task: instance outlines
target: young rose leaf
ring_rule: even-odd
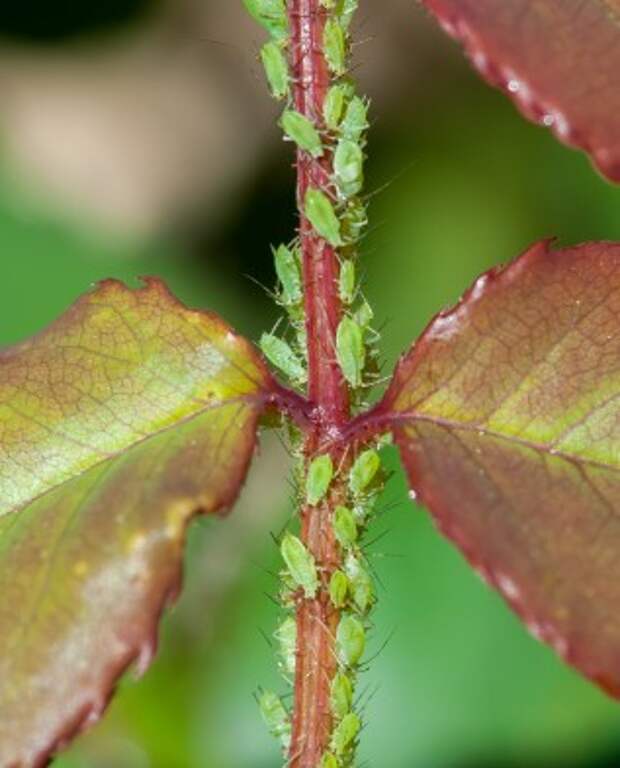
[[[455,308],[438,316],[400,363],[378,412],[391,415],[397,444],[414,490],[431,510],[444,533],[458,545],[477,569],[499,590],[535,635],[549,643],[570,663],[618,697],[620,689],[620,244],[594,243],[554,251],[545,243],[535,246],[506,268],[494,270],[480,278]]]
[[[508,93],[525,116],[550,128],[561,141],[588,151],[601,172],[613,181],[620,182],[620,0],[587,0],[578,3],[565,0],[433,0],[422,0],[451,35],[462,41],[473,63],[485,79]]]
[[[158,616],[179,589],[184,533],[189,519],[198,512],[213,513],[231,505],[239,491],[255,446],[257,422],[271,386],[269,375],[252,347],[213,315],[183,308],[158,281],[150,280],[136,291],[108,280],[82,298],[45,332],[0,354],[0,765],[40,766],[71,737],[100,716],[120,674],[136,659],[141,672],[154,654]]]

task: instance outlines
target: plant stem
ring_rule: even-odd
[[[330,684],[338,668],[334,640],[340,616],[330,601],[328,587],[330,576],[341,564],[341,553],[331,525],[331,513],[337,504],[345,503],[346,491],[342,480],[336,478],[327,499],[317,507],[305,506],[301,512],[301,539],[314,557],[319,568],[321,586],[315,598],[300,600],[296,611],[297,631],[296,671],[291,745],[289,759],[291,768],[319,768],[322,756],[328,748],[333,726],[330,710]],[[297,198],[300,215],[300,237],[302,256],[308,364],[308,398],[315,406],[314,428],[306,432],[304,453],[308,461],[327,438],[341,430],[350,417],[350,392],[336,358],[336,334],[343,312],[338,292],[339,260],[336,251],[324,240],[316,235],[303,213],[306,190],[312,187],[331,193],[332,152],[328,146],[323,156],[317,159],[302,151],[297,152]],[[296,110],[318,126],[322,126],[323,104],[331,77],[323,51],[323,31],[327,13],[318,0],[289,0],[288,8],[291,32],[290,56]],[[336,466],[342,461],[342,456],[337,454],[331,456]]]

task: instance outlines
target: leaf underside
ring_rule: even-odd
[[[397,443],[413,489],[432,512],[441,529],[520,615],[534,635],[552,645],[561,656],[613,695],[620,696],[620,244],[594,243],[553,251],[547,242],[535,246],[506,268],[494,270],[481,277],[453,310],[439,314],[401,362],[379,410],[392,416]]]
[[[54,752],[101,715],[120,675],[135,660],[144,671],[155,650],[157,623],[163,609],[179,590],[185,529],[193,514],[217,512],[234,503],[255,447],[257,423],[272,381],[253,349],[213,315],[184,309],[157,280],[150,280],[136,291],[109,280],[81,299],[49,329],[31,341],[0,353],[0,700],[0,766],[43,766]]]
[[[445,0],[423,0],[449,34],[462,42],[474,65],[487,81],[507,92],[525,116],[550,128],[562,142],[587,150],[600,172],[612,180],[620,183],[620,0]]]

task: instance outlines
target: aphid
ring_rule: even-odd
[[[324,27],[323,40],[324,53],[330,70],[337,76],[343,75],[346,71],[346,40],[344,31],[339,22],[334,19],[328,19]]]
[[[367,449],[360,454],[355,461],[349,473],[349,486],[352,493],[356,496],[361,495],[368,487],[376,476],[381,466],[381,460],[377,451],[373,449]]]
[[[286,11],[285,0],[243,0],[245,7],[258,23],[266,29],[275,40],[285,40],[289,34],[289,28],[288,19]]]
[[[293,677],[295,673],[296,661],[296,648],[297,630],[295,618],[287,617],[280,625],[274,634],[275,637],[278,642],[282,669],[288,676]]]
[[[309,153],[314,157],[320,157],[323,153],[323,148],[320,136],[316,128],[310,120],[300,113],[294,110],[285,110],[280,119],[280,125],[288,137],[301,149]]]
[[[270,333],[263,333],[260,340],[260,348],[270,362],[284,373],[290,379],[295,382],[304,383],[307,377],[305,367],[299,358],[286,341]]]
[[[343,506],[337,506],[334,511],[332,524],[334,529],[335,536],[343,548],[350,548],[356,543],[358,536],[358,527],[354,516],[351,510]]]
[[[354,262],[351,260],[344,260],[341,265],[339,277],[339,297],[344,304],[349,305],[354,301],[356,290],[356,274]]]
[[[329,198],[321,190],[311,187],[306,190],[304,205],[304,211],[305,215],[317,233],[334,247],[342,246],[342,242],[340,230],[340,225],[332,204]]]
[[[323,117],[327,128],[333,131],[337,130],[344,113],[347,91],[346,87],[342,85],[334,85],[328,91],[325,98],[323,106]]]
[[[311,506],[316,506],[325,496],[333,477],[334,469],[332,460],[329,454],[325,454],[315,458],[310,462],[307,473],[306,484],[306,501]]]
[[[344,30],[348,29],[353,16],[358,8],[359,0],[340,0],[339,5],[340,22]]]
[[[331,577],[329,585],[329,593],[331,601],[335,608],[340,609],[345,605],[349,586],[348,579],[344,572],[340,570],[335,570]]]
[[[330,708],[332,713],[336,719],[340,720],[351,710],[353,697],[353,687],[350,678],[344,673],[338,670],[332,681],[330,688]]]
[[[331,744],[331,748],[336,755],[340,757],[344,755],[347,751],[354,743],[358,735],[361,728],[361,723],[359,718],[354,712],[349,712],[336,727],[332,735]]]
[[[298,304],[302,298],[302,286],[299,260],[295,253],[290,250],[284,245],[280,245],[274,252],[274,258],[276,273],[281,284],[282,288],[281,299],[283,304],[287,306]]]
[[[342,228],[343,238],[348,242],[354,242],[358,240],[362,231],[368,223],[366,207],[359,198],[355,197],[347,201],[345,210],[342,219]]]
[[[368,128],[367,114],[368,112],[368,102],[357,96],[353,96],[348,105],[343,119],[341,125],[342,136],[358,144],[363,134]]]
[[[338,326],[336,337],[336,355],[344,377],[354,387],[361,387],[365,363],[365,356],[366,352],[362,330],[355,320],[345,315]]]
[[[285,750],[290,746],[291,728],[290,717],[280,698],[274,693],[270,691],[263,691],[259,697],[258,702],[262,717],[269,730],[272,735],[280,740]]]
[[[289,73],[287,61],[281,46],[276,42],[270,41],[263,46],[260,53],[261,58],[271,93],[276,99],[280,100],[286,98],[290,95],[289,82]]]
[[[342,617],[338,626],[336,634],[336,639],[337,655],[340,662],[345,666],[350,668],[357,665],[364,653],[366,640],[364,627],[360,620],[350,614]]]
[[[336,184],[341,195],[346,198],[351,197],[359,193],[363,186],[363,166],[364,158],[362,150],[356,142],[349,139],[343,138],[338,143],[334,156],[333,164]]]
[[[306,598],[311,599],[316,595],[319,584],[315,560],[313,556],[299,538],[287,532],[281,543],[280,551],[289,573],[295,584],[303,589]]]
[[[321,761],[320,768],[339,768],[340,765],[336,757],[331,752],[327,752],[323,754]]]
[[[371,579],[367,572],[360,563],[358,558],[354,554],[349,554],[346,559],[345,564],[345,572],[348,580],[349,588],[355,604],[359,611],[364,614],[369,610],[373,603],[375,598],[373,586]]]
[[[353,317],[363,330],[367,330],[374,317],[373,311],[368,302],[364,299],[359,307],[353,312]]]

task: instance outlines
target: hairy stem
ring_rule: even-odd
[[[329,745],[333,725],[329,702],[330,684],[338,668],[334,642],[340,614],[330,602],[328,587],[330,576],[341,564],[341,555],[331,524],[331,513],[335,506],[346,502],[346,489],[337,480],[324,503],[317,507],[303,506],[301,538],[319,566],[321,586],[315,599],[300,601],[296,611],[297,629],[296,671],[290,755],[290,768],[317,768]],[[316,405],[316,428],[308,433],[303,450],[308,460],[328,436],[347,422],[350,414],[349,389],[336,358],[336,333],[343,313],[338,291],[339,261],[335,249],[315,234],[312,226],[303,213],[305,193],[310,186],[330,193],[333,154],[329,146],[322,157],[316,159],[302,149],[297,151],[297,197],[299,210],[308,366],[308,397]],[[323,104],[331,77],[323,50],[323,34],[327,13],[318,0],[289,0],[289,12],[291,35],[290,55],[295,108],[315,125],[322,125]],[[334,455],[334,464],[338,465],[342,457]]]

